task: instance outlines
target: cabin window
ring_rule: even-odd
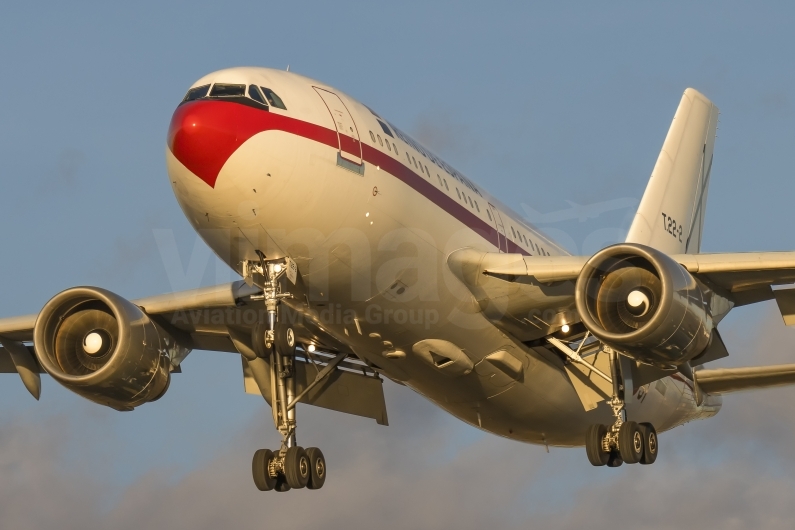
[[[516,239],[516,233],[513,227],[511,225],[511,229],[513,234],[514,239]]]
[[[437,178],[439,182],[439,186],[442,187],[443,184],[442,183],[441,177],[437,174]]]
[[[447,184],[446,179],[444,179],[444,183],[445,187],[447,190],[448,192],[449,190],[449,188]]]
[[[246,86],[241,84],[225,84],[217,83],[213,85],[210,93],[210,97],[228,97],[245,96]]]
[[[395,143],[391,144],[393,145],[394,151],[397,157],[399,154],[399,152],[397,147]]]
[[[427,166],[425,166],[425,171],[429,179],[431,178],[430,173]]]
[[[369,131],[369,133],[371,137],[372,142],[375,143],[376,139],[374,133],[371,131]]]
[[[189,90],[183,99],[183,102],[187,102],[206,97],[209,90],[210,86],[209,84],[197,87],[196,87]]]
[[[474,207],[471,197],[468,197],[468,200],[471,208],[475,208]]]
[[[273,92],[270,88],[260,87],[265,97],[270,105],[287,111],[286,107],[280,97]]]
[[[388,128],[386,124],[379,120],[377,120],[382,129],[384,133],[391,137],[394,137],[390,129]]]
[[[458,188],[456,188],[456,190],[459,200],[461,200],[461,194]]]
[[[258,88],[254,85],[250,85],[248,88],[248,93],[250,98],[266,106],[266,103]]]
[[[383,142],[381,137],[380,135],[376,135],[379,143],[382,147],[383,146]]]
[[[385,141],[385,144],[388,151],[391,152],[392,150],[389,141]]]
[[[487,214],[490,221],[494,221],[493,220],[492,216],[489,210],[487,208]]]
[[[477,212],[478,211],[479,214],[480,212],[479,206],[477,202],[477,201],[474,202]]]
[[[407,151],[407,158],[410,165],[411,163],[411,157],[409,153]]]

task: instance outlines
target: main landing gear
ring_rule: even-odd
[[[599,466],[617,467],[625,463],[629,464],[640,463],[645,465],[652,464],[656,461],[658,453],[657,433],[652,424],[627,421],[624,399],[624,385],[617,354],[611,349],[605,347],[604,351],[610,355],[611,379],[613,386],[613,395],[609,403],[613,411],[615,422],[610,426],[596,424],[588,427],[585,441],[587,457],[592,465]]]
[[[262,449],[256,451],[252,460],[252,474],[255,485],[261,491],[274,490],[280,492],[303,488],[318,489],[324,485],[327,472],[325,459],[321,450],[315,447],[304,449],[296,444],[296,403],[309,389],[296,396],[295,363],[296,336],[288,323],[279,321],[279,306],[282,298],[292,298],[292,293],[281,293],[281,277],[286,274],[290,275],[289,267],[293,265],[290,261],[263,262],[246,262],[246,270],[263,276],[265,285],[261,298],[265,303],[268,317],[267,322],[263,322],[254,330],[253,337],[257,355],[270,358],[271,403],[274,423],[282,437],[281,446],[278,450]]]

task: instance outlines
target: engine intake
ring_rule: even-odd
[[[670,367],[682,364],[702,353],[709,345],[712,337],[713,321],[705,301],[705,291],[687,270],[667,255],[653,248],[637,244],[618,244],[599,251],[583,267],[577,281],[575,293],[577,308],[583,323],[590,332],[604,343],[642,362],[662,367]]]
[[[120,410],[130,410],[144,403],[157,400],[165,393],[169,385],[171,360],[177,355],[184,356],[184,351],[168,333],[149,318],[141,309],[122,297],[104,289],[89,287],[78,287],[61,292],[46,304],[39,315],[34,328],[34,344],[39,364],[56,380],[67,388],[92,401]]]

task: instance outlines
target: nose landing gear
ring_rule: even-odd
[[[263,295],[256,297],[264,301],[268,316],[265,331],[259,336],[262,343],[254,348],[260,353],[270,357],[271,377],[271,402],[275,426],[282,436],[281,448],[277,450],[261,449],[255,452],[252,461],[252,474],[255,485],[261,491],[274,491],[283,492],[299,488],[318,489],[322,487],[326,479],[326,463],[323,453],[316,447],[304,449],[296,444],[296,403],[309,389],[296,396],[296,387],[294,357],[296,346],[295,332],[289,325],[279,320],[279,306],[282,299],[292,297],[291,293],[282,293],[280,279],[285,273],[295,285],[296,270],[291,268],[295,264],[289,260],[267,263],[263,261],[258,262],[246,262],[245,270],[261,275],[264,279]],[[325,369],[326,374],[343,359],[343,353]],[[314,384],[321,380],[320,375]]]

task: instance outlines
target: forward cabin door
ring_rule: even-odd
[[[338,141],[339,155],[346,160],[358,165],[362,165],[362,153],[359,134],[355,123],[350,113],[345,105],[339,97],[334,93],[325,89],[317,87],[313,87],[324,102],[330,113],[334,122],[337,131]]]
[[[508,245],[504,226],[498,209],[494,207],[490,202],[488,205],[497,234],[496,246],[497,246],[500,252],[508,252]]]

